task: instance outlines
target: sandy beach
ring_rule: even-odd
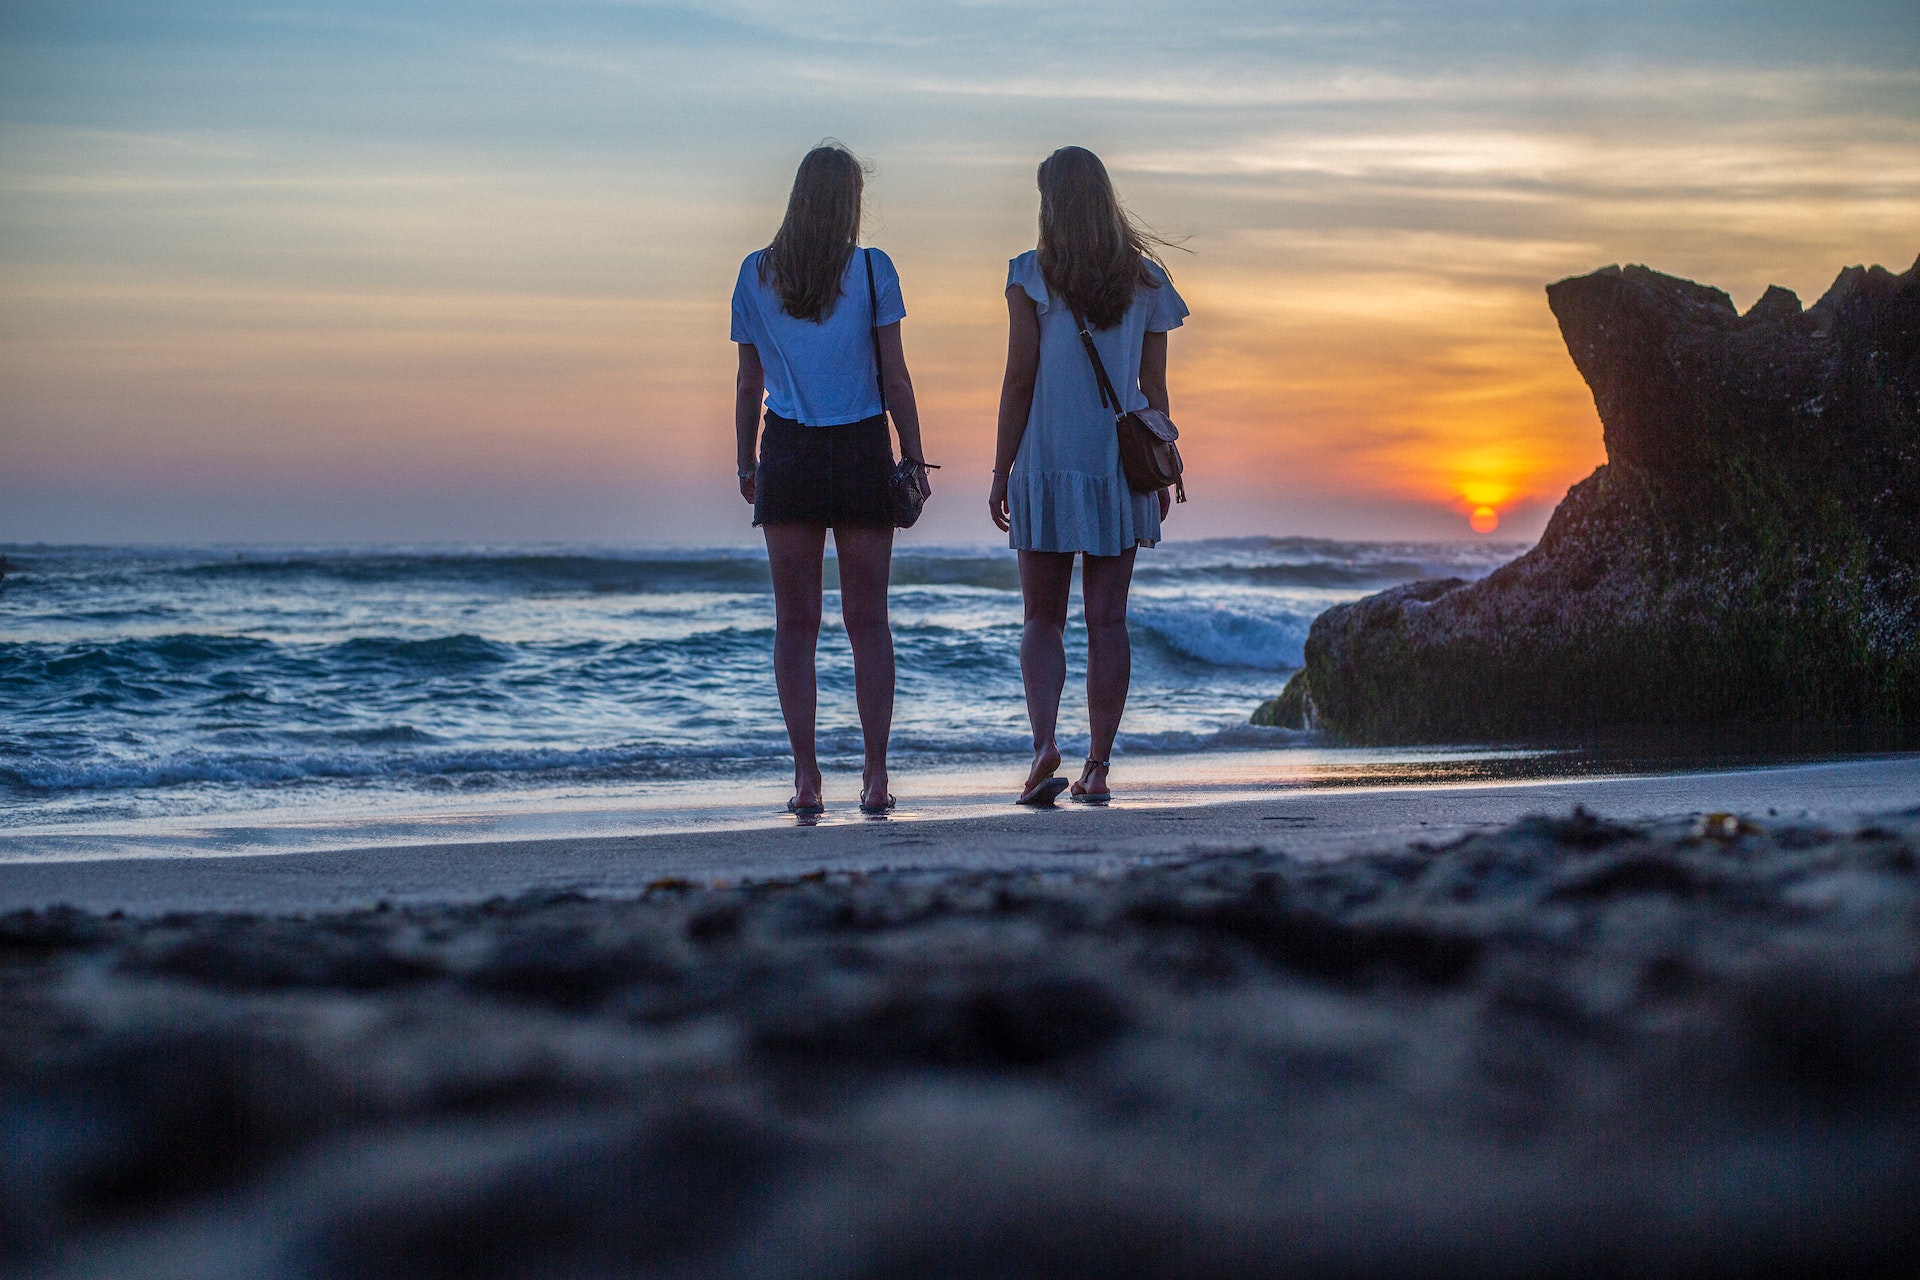
[[[429,841],[410,831],[407,843],[353,844],[366,831],[342,824],[334,837],[342,847],[286,853],[224,854],[205,828],[171,838],[156,835],[136,856],[103,856],[97,849],[123,850],[138,838],[16,837],[0,849],[0,910],[64,905],[145,914],[190,910],[277,912],[354,910],[378,904],[470,902],[537,891],[631,896],[666,878],[706,884],[789,879],[812,873],[896,870],[1002,871],[1111,868],[1146,859],[1254,850],[1316,860],[1359,849],[1393,849],[1415,840],[1436,843],[1536,814],[1564,814],[1579,806],[1609,819],[1631,821],[1720,811],[1837,824],[1920,804],[1920,754],[1730,770],[1423,785],[1325,785],[1258,791],[1248,785],[1208,788],[1163,772],[1129,798],[1104,810],[1064,804],[1051,811],[1027,811],[979,790],[978,778],[934,778],[947,792],[910,799],[888,819],[869,820],[843,804],[815,827],[776,814],[778,789],[727,797],[733,802],[669,811],[545,815],[562,832],[543,837]],[[564,834],[569,823],[589,831],[619,820],[627,835]]]
[[[772,822],[664,835],[368,848],[293,854],[17,861],[1,868],[0,1266],[25,1277],[1098,1276],[1878,1275],[1911,1262],[1920,1171],[1920,759],[1905,756],[1764,769],[1463,786],[1325,789],[1220,803],[918,817],[802,828]]]

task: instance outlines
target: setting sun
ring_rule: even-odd
[[[1492,507],[1483,505],[1475,508],[1470,515],[1469,524],[1474,532],[1480,534],[1490,534],[1499,528],[1500,518],[1498,512]]]
[[[1467,481],[1459,485],[1460,495],[1469,503],[1478,508],[1483,509],[1511,500],[1516,492],[1511,484],[1483,481]]]

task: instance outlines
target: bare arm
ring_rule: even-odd
[[[1025,433],[1034,394],[1039,358],[1040,332],[1036,305],[1023,289],[1016,285],[1006,289],[1009,311],[1009,344],[999,411],[993,482],[989,500],[989,513],[996,526],[1004,532],[1010,528],[1007,494],[1008,476]]]
[[[881,376],[888,411],[899,439],[901,458],[925,462],[915,395],[905,360],[900,321],[877,329],[880,352]],[[925,474],[921,473],[922,487],[930,493]]]
[[[740,472],[751,473],[757,466],[757,439],[764,393],[764,369],[756,348],[751,344],[738,344],[738,361],[735,415],[737,468]],[[755,501],[756,491],[755,478],[750,473],[740,479],[740,490],[744,499],[750,503]]]
[[[1150,407],[1171,416],[1166,374],[1167,370],[1168,338],[1166,332],[1150,332],[1144,333],[1140,365],[1139,387],[1147,399]],[[1166,518],[1171,510],[1171,492],[1163,489],[1158,494],[1161,518]]]
[[[1144,334],[1140,365],[1139,387],[1147,399],[1150,407],[1170,416],[1167,380],[1168,337],[1166,332],[1150,332]]]

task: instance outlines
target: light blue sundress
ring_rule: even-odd
[[[1135,493],[1126,480],[1120,459],[1113,412],[1102,406],[1094,372],[1079,337],[1078,327],[1067,305],[1049,294],[1034,250],[1011,260],[1008,285],[1020,287],[1035,303],[1040,325],[1040,354],[1032,406],[1025,433],[1008,480],[1011,547],[1022,550],[1117,555],[1134,546],[1155,546],[1161,533],[1157,495]],[[1179,328],[1189,310],[1158,263],[1147,260],[1147,269],[1160,287],[1140,289],[1119,325],[1093,334],[1097,349],[1128,410],[1148,407],[1137,381],[1144,334]]]

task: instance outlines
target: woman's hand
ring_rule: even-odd
[[[757,472],[752,472],[739,477],[739,486],[742,497],[750,505],[756,503],[756,486]]]
[[[1157,494],[1161,519],[1166,519],[1169,515],[1172,503],[1172,493],[1170,489],[1160,489]]]
[[[993,478],[988,503],[990,517],[998,528],[1003,532],[1010,532],[1010,516],[1008,498],[1008,477],[997,472]]]

